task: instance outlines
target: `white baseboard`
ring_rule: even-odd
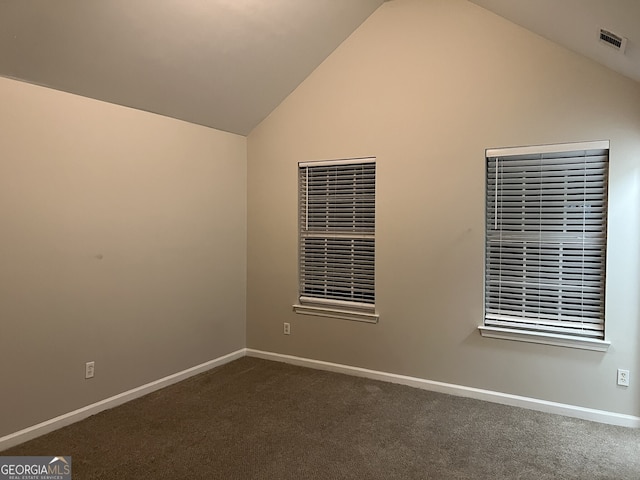
[[[117,406],[193,376],[245,356],[247,350],[243,348],[236,351],[204,363],[146,384],[100,401],[81,408],[0,438],[0,451],[1,451],[79,421],[100,412]]]
[[[245,356],[249,356],[287,363],[300,366],[329,371],[405,385],[421,389],[519,407],[614,425],[636,428],[640,428],[640,417],[520,396],[395,374],[328,362],[252,349],[243,348],[212,360],[89,405],[0,438],[0,451],[4,450],[76,422],[105,410],[112,408],[193,376]]]
[[[356,367],[252,349],[246,349],[246,355],[264,359],[283,362],[295,365],[351,375],[410,386],[416,388],[453,395],[472,398],[506,405],[520,407],[538,411],[614,425],[636,428],[640,428],[640,417],[566,404],[492,391],[395,374]]]

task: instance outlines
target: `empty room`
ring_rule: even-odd
[[[46,478],[34,473],[39,462],[61,479],[179,478],[262,479],[639,479],[640,471],[640,2],[631,0],[65,0],[0,1],[0,478]]]

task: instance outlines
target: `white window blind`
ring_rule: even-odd
[[[604,313],[608,166],[609,142],[588,143],[487,150],[486,167],[487,178],[486,221],[485,307],[485,326],[604,340]]]
[[[340,161],[299,163],[299,256],[300,302],[336,305],[342,308],[371,309],[375,303],[375,187],[376,167],[374,158]]]

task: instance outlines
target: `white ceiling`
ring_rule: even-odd
[[[381,4],[384,0],[0,0],[0,75],[14,78],[114,103],[133,107],[244,135],[251,131]]]
[[[594,60],[628,77],[640,82],[640,0],[470,0],[470,1],[567,48]],[[601,27],[628,39],[626,49],[624,54],[599,41],[599,31]]]
[[[0,75],[10,77],[101,100],[149,111],[235,133],[246,135],[263,119],[384,1],[377,0],[0,0]],[[535,32],[640,82],[640,0],[469,0]],[[622,55],[598,41],[597,27],[604,27],[628,38],[626,55]]]

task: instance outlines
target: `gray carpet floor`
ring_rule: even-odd
[[[72,455],[74,480],[95,479],[296,479],[590,479],[640,480],[640,431],[414,389],[403,386],[246,357],[5,451],[1,455]]]

